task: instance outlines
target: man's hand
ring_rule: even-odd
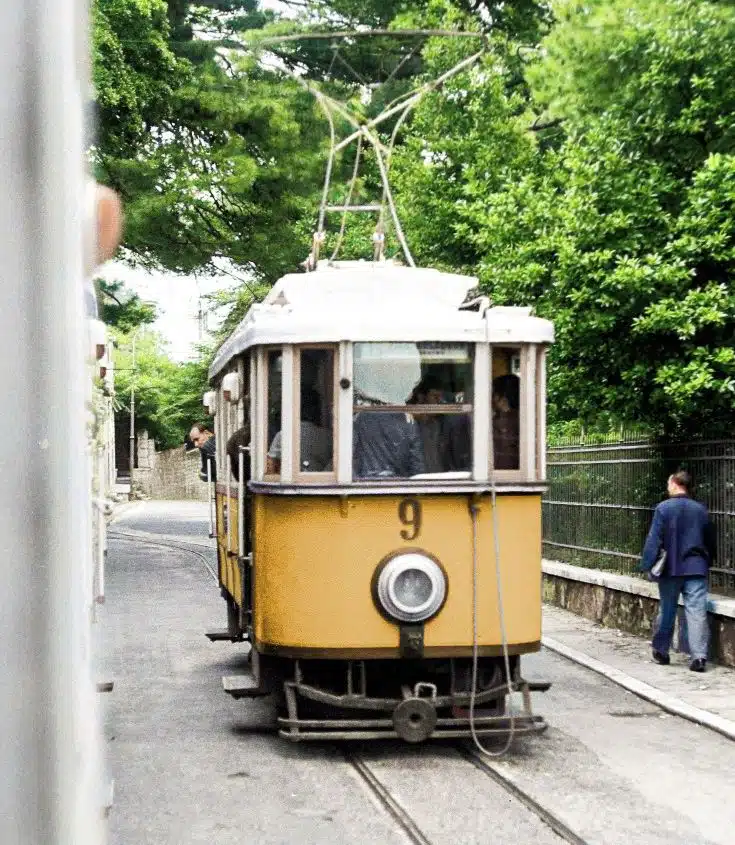
[[[96,265],[98,266],[111,258],[119,246],[122,237],[123,221],[122,205],[118,194],[107,187],[97,184],[95,189],[96,221]]]

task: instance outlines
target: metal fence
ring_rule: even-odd
[[[679,443],[629,438],[591,444],[580,439],[576,442],[566,441],[548,448],[549,489],[543,504],[545,557],[585,566],[629,574],[635,571],[656,504],[664,498],[667,476],[678,469],[687,469],[694,478],[694,496],[708,506],[716,529],[718,545],[718,559],[710,574],[711,590],[717,593],[735,595],[735,440],[716,440]]]

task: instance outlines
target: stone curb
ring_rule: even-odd
[[[543,636],[542,641],[543,646],[573,662],[583,666],[601,675],[643,699],[674,715],[678,716],[715,731],[731,740],[735,740],[735,722],[687,703],[596,659],[574,649],[552,638]]]
[[[126,512],[131,509],[142,504],[141,501],[136,500],[134,501],[125,501],[114,504],[112,515],[109,521],[111,525],[113,523]]]

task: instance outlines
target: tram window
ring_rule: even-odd
[[[356,343],[354,349],[354,382],[355,400],[353,430],[353,473],[356,479],[426,477],[453,472],[470,473],[472,466],[473,349],[472,344],[423,342],[419,343]]]
[[[298,465],[300,473],[327,472],[333,471],[333,451],[334,359],[334,349],[301,349],[300,354],[299,405],[300,415],[299,422],[300,436],[298,440]]]
[[[267,389],[267,436],[268,450],[266,460],[266,475],[280,475],[280,442],[282,399],[282,353],[280,349],[269,351],[267,355],[267,368],[268,372]]]
[[[499,470],[520,470],[520,361],[521,349],[514,348],[494,347],[492,353],[493,369],[492,392],[492,426],[494,469]]]

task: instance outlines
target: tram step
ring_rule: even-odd
[[[224,641],[231,642],[239,642],[244,639],[242,635],[238,636],[234,636],[226,629],[220,630],[209,631],[204,635],[212,642],[220,642]]]
[[[252,674],[223,676],[222,681],[224,691],[236,699],[243,698],[248,698],[263,697],[271,694],[271,690],[259,687],[255,679]]]

